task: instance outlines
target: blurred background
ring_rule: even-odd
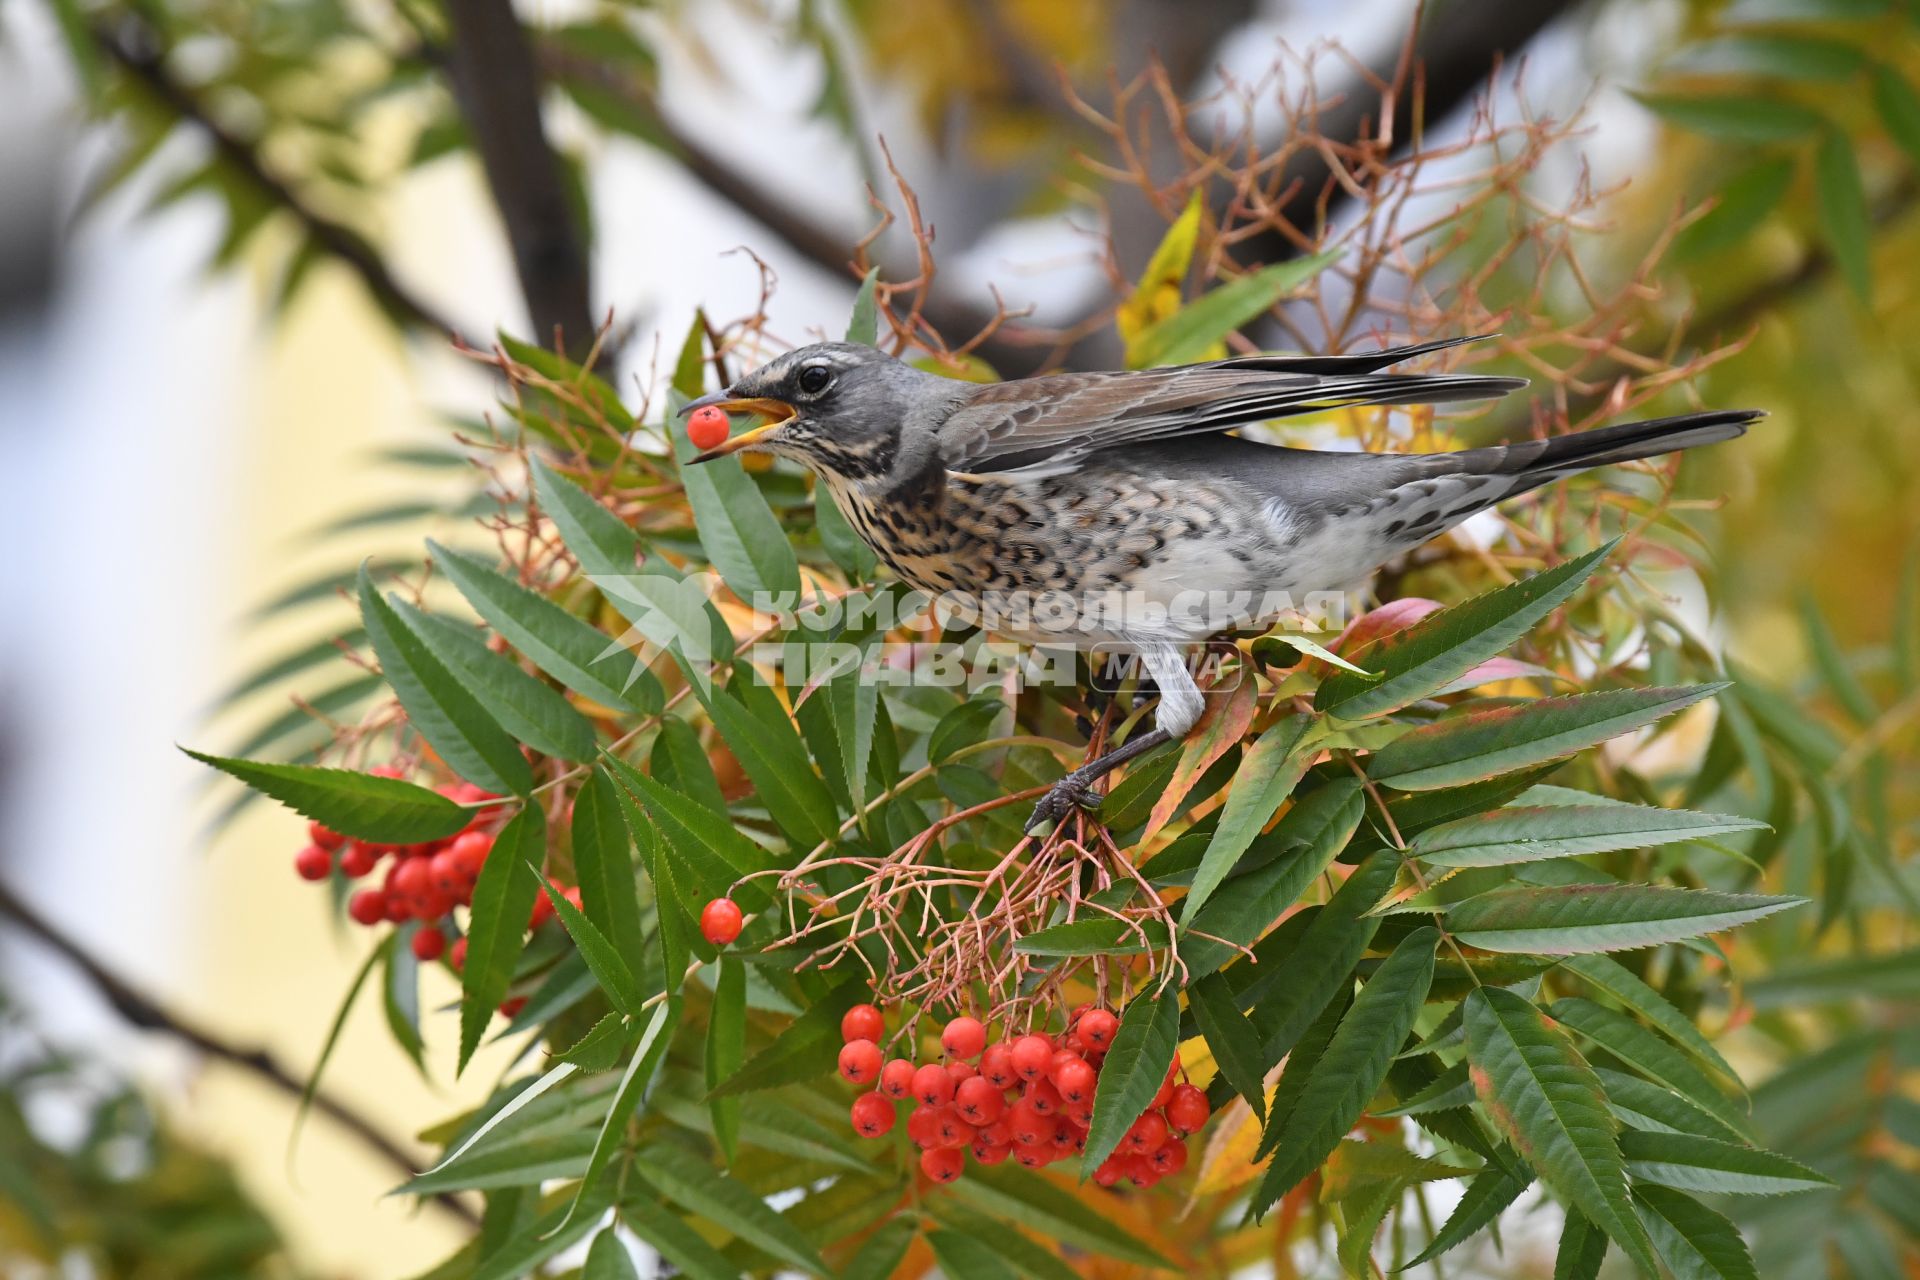
[[[360,556],[402,555],[471,495],[462,473],[420,457],[495,395],[448,335],[484,346],[498,328],[578,351],[612,318],[600,367],[636,404],[697,307],[720,321],[766,308],[769,332],[794,342],[840,329],[853,297],[850,251],[876,220],[868,186],[892,200],[881,137],[937,232],[929,317],[956,341],[1004,306],[1033,311],[979,349],[1003,375],[1120,363],[1103,322],[1170,217],[1113,174],[1112,140],[1088,114],[1152,64],[1226,124],[1277,147],[1304,92],[1322,132],[1403,142],[1419,125],[1440,140],[1488,108],[1581,124],[1532,175],[1549,201],[1592,191],[1593,272],[1636,292],[1631,323],[1605,340],[1671,364],[1696,347],[1743,344],[1692,382],[1704,402],[1765,407],[1773,418],[1687,492],[1711,508],[1708,628],[1755,675],[1834,710],[1833,669],[1872,685],[1897,667],[1912,605],[1920,433],[1919,24],[1900,0],[1187,0],[667,0],[660,4],[461,1],[453,22],[434,0],[11,0],[0,8],[0,587],[0,1266],[9,1274],[414,1274],[467,1236],[456,1214],[389,1198],[420,1126],[484,1097],[503,1060],[451,1084],[449,1028],[429,1018],[423,1071],[392,1046],[376,1000],[347,1017],[321,1087],[329,1102],[291,1146],[295,1108],[365,947],[289,869],[302,832],[282,811],[241,810],[172,744],[291,757],[314,745],[295,687],[324,715],[353,705],[354,686],[298,684],[341,632],[329,576]],[[1899,892],[1914,834],[1911,754],[1886,761],[1888,871],[1863,902]],[[1839,706],[1838,738],[1909,744],[1916,707]],[[1343,216],[1339,187],[1308,155],[1280,193],[1306,221]],[[42,1210],[90,1241],[62,1263],[27,1261]],[[892,235],[874,247],[886,280],[913,275],[912,244]],[[1902,943],[1865,914],[1848,924],[1857,944],[1895,952]],[[1609,383],[1592,374],[1554,394],[1604,402]],[[1419,93],[1381,94],[1403,65],[1417,65]],[[1900,999],[1920,991],[1912,965],[1886,980]],[[455,994],[434,972],[421,999],[431,1009]],[[1151,173],[1182,162],[1172,144],[1140,161]],[[1284,246],[1242,246],[1242,262],[1287,255]]]

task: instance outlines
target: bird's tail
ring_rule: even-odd
[[[1701,412],[1594,429],[1546,440],[1470,451],[1468,456],[1488,454],[1489,470],[1525,478],[1539,477],[1536,483],[1544,483],[1561,476],[1595,467],[1637,460],[1737,438],[1765,413],[1757,410],[1724,410]]]

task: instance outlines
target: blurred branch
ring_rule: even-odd
[[[520,285],[534,331],[542,345],[559,338],[566,352],[578,360],[593,346],[596,331],[591,312],[590,269],[579,218],[568,189],[560,158],[546,137],[540,111],[541,83],[531,43],[509,0],[462,0],[446,7],[452,38],[447,58],[454,89],[479,154],[493,198],[505,224]]]
[[[0,884],[0,914],[12,919],[33,937],[76,967],[124,1021],[141,1029],[161,1033],[190,1046],[200,1054],[236,1066],[297,1101],[305,1095],[306,1084],[292,1075],[266,1050],[232,1045],[215,1033],[165,1009],[108,968],[8,887]],[[355,1136],[380,1157],[411,1178],[417,1171],[416,1162],[361,1114],[326,1091],[315,1088],[311,1105]],[[434,1202],[472,1228],[480,1221],[468,1205],[449,1193],[433,1196]]]
[[[399,320],[446,335],[457,333],[455,326],[396,280],[377,251],[357,231],[310,208],[290,185],[264,165],[256,140],[243,139],[218,122],[192,90],[168,71],[158,33],[148,22],[130,13],[119,13],[88,28],[96,46],[173,115],[195,126],[210,139],[221,158],[274,204],[293,215],[313,244],[354,271],[379,304]]]

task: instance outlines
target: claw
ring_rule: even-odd
[[[1024,829],[1026,833],[1032,834],[1044,824],[1056,823],[1075,808],[1091,809],[1097,807],[1101,798],[1092,791],[1092,783],[1069,774],[1059,780],[1038,802]]]

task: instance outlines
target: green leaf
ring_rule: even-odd
[[[602,767],[596,765],[575,795],[571,825],[572,854],[586,917],[606,939],[617,955],[637,958],[643,950],[643,927],[635,871],[631,857],[632,837],[621,811],[618,789]]]
[[[1042,1176],[1010,1165],[988,1168],[969,1168],[966,1175],[946,1189],[946,1194],[995,1219],[1026,1228],[1053,1242],[1109,1256],[1147,1268],[1172,1268],[1173,1264],[1145,1243],[1121,1228],[1107,1215]]]
[[[1670,715],[1726,687],[1722,684],[1669,688],[1627,689],[1549,698],[1451,717],[1402,735],[1372,757],[1368,771],[1375,780],[1398,790],[1420,791],[1460,785],[1567,756]]]
[[[543,754],[577,762],[591,759],[597,749],[593,727],[553,688],[522,670],[512,659],[488,649],[482,629],[396,600],[394,604],[401,620],[459,681],[466,686],[507,733]]]
[[[298,1143],[306,1117],[310,1111],[322,1077],[337,1045],[345,1023],[364,985],[385,951],[385,944],[373,948],[359,967],[331,1021],[320,1052],[305,1081],[288,1138],[288,1167],[292,1168],[292,1157]]]
[[[1163,922],[1147,920],[1136,924],[1104,915],[1097,915],[1042,928],[1015,940],[1014,950],[1021,954],[1052,957],[1144,954],[1148,949],[1161,949],[1167,945],[1168,937]]]
[[[803,851],[831,839],[838,833],[839,820],[832,796],[810,762],[803,743],[782,710],[777,710],[778,725],[755,715],[726,691],[703,696],[697,691],[714,724],[753,783],[759,799],[781,827]],[[751,669],[742,665],[735,679],[752,679]]]
[[[1711,838],[1733,832],[1766,828],[1764,823],[1752,819],[1613,802],[1591,804],[1503,808],[1426,829],[1414,837],[1410,850],[1429,865],[1443,867],[1489,867]]]
[[[1139,994],[1128,1004],[1099,1076],[1081,1173],[1083,1181],[1114,1151],[1129,1128],[1141,1116],[1165,1080],[1178,1048],[1180,1018],[1178,989],[1170,989],[1159,995]]]
[[[187,756],[232,775],[255,790],[342,834],[377,843],[412,844],[454,835],[467,824],[471,812],[436,792],[407,782],[349,770],[263,762],[205,754],[182,747]]]
[[[1832,81],[1849,79],[1859,74],[1867,60],[1857,46],[1848,42],[1797,33],[1790,35],[1758,34],[1725,35],[1693,43],[1669,64],[1670,69],[1690,73],[1747,74],[1808,81]]]
[[[485,709],[466,684],[441,663],[419,636],[401,622],[393,607],[379,596],[363,563],[357,586],[359,608],[383,672],[414,727],[458,775],[496,793],[528,794],[533,786],[532,773],[516,742]]]
[[[1736,927],[1805,902],[1803,898],[1729,893],[1640,884],[1575,883],[1563,885],[1498,889],[1454,904],[1447,911],[1448,928],[1461,942],[1488,950],[1557,955],[1632,949],[1691,938]]]
[[[509,985],[520,953],[531,909],[539,891],[540,877],[528,867],[546,856],[545,815],[538,805],[527,805],[498,834],[476,882],[470,909],[466,962],[462,974],[461,1041],[457,1070],[463,1070]]]
[[[465,1155],[476,1149],[481,1142],[516,1116],[528,1111],[544,1095],[576,1074],[579,1069],[572,1063],[560,1062],[521,1089],[433,1166],[409,1181],[405,1189],[412,1193],[424,1194],[452,1187],[465,1187],[478,1185],[472,1178],[452,1176]],[[570,1152],[565,1176],[570,1176],[575,1165]],[[535,1170],[534,1179],[549,1176],[544,1170]],[[532,1145],[522,1141],[518,1146]],[[516,1134],[523,1139],[526,1134]]]
[[[1531,1185],[1532,1178],[1517,1175],[1497,1166],[1489,1166],[1475,1176],[1445,1222],[1419,1254],[1397,1267],[1394,1271],[1404,1271],[1428,1262],[1484,1230]]]
[[[592,1241],[579,1280],[642,1280],[629,1252],[614,1230],[609,1228],[601,1231]]]
[[[870,346],[877,345],[878,314],[876,292],[880,268],[876,265],[867,271],[857,291],[844,340],[849,343]]]
[[[547,515],[553,519],[567,548],[573,553],[585,573],[632,573],[637,563],[639,540],[630,527],[578,485],[554,469],[546,459],[536,454],[530,460],[536,495]]]
[[[1771,973],[1757,977],[1747,984],[1747,997],[1762,1011],[1808,1004],[1834,1004],[1862,999],[1909,1000],[1920,997],[1920,947],[1877,955],[1856,955],[1830,960],[1782,964]]]
[[[639,1188],[637,1183],[620,1202],[619,1214],[622,1221],[684,1275],[700,1280],[739,1280],[739,1269],[695,1230],[658,1202],[647,1188]]]
[[[1363,987],[1311,1071],[1291,1111],[1283,1119],[1276,1114],[1274,1123],[1280,1125],[1273,1158],[1251,1201],[1250,1213],[1257,1218],[1333,1153],[1342,1136],[1352,1128],[1386,1078],[1387,1072],[1419,1015],[1432,978],[1439,933],[1429,926],[1407,935]]]
[[[584,913],[576,908],[550,879],[541,876],[541,886],[562,925],[571,938],[595,979],[617,1011],[630,1016],[636,1016],[645,997],[622,955]],[[538,875],[538,865],[529,860],[528,867]]]
[[[1561,968],[1576,975],[1593,987],[1610,995],[1665,1033],[1701,1063],[1737,1083],[1738,1075],[1690,1019],[1658,992],[1625,967],[1605,955],[1591,954],[1571,957],[1561,963]]]
[[[1353,969],[1380,927],[1381,919],[1367,914],[1391,886],[1399,864],[1397,857],[1385,852],[1372,856],[1354,871],[1309,925],[1289,960],[1285,981],[1277,992],[1251,1009],[1251,1020],[1264,1039],[1267,1061],[1279,1061],[1343,988],[1351,985]]]
[[[564,1061],[574,1064],[583,1072],[592,1073],[613,1070],[629,1047],[629,1023],[624,1016],[610,1011],[562,1055]]]
[[[1818,112],[1778,97],[1743,94],[1689,95],[1636,93],[1631,96],[1668,123],[1687,131],[1729,140],[1760,143],[1795,140],[1807,137],[1825,128],[1825,120]]]
[[[912,1217],[903,1215],[892,1218],[875,1231],[860,1247],[841,1274],[841,1280],[891,1280],[918,1232],[918,1225]]]
[[[737,957],[723,954],[718,958],[713,999],[709,1014],[704,1060],[705,1085],[709,1094],[738,1072],[744,1060],[746,980],[745,964]],[[741,1100],[737,1097],[710,1097],[709,1106],[716,1141],[729,1165],[735,1160],[741,1117]]]
[[[1796,167],[1791,156],[1774,156],[1762,160],[1732,176],[1717,190],[1713,207],[1681,231],[1674,242],[1676,260],[1692,261],[1737,245],[1759,228],[1779,205],[1791,185]]]
[[[1907,153],[1911,163],[1920,164],[1920,92],[1895,68],[1883,64],[1875,67],[1872,88],[1874,104],[1890,137]]]
[[[1831,1179],[1785,1156],[1776,1153],[1691,1134],[1660,1133],[1629,1129],[1622,1132],[1619,1141],[1629,1174],[1641,1181],[1680,1190],[1711,1194],[1777,1195],[1835,1186]]]
[[[1018,1280],[1018,1273],[983,1242],[973,1236],[950,1230],[935,1230],[927,1238],[943,1275],[951,1280]]]
[[[517,1280],[537,1273],[543,1263],[572,1246],[592,1232],[611,1199],[611,1186],[604,1184],[587,1190],[589,1212],[575,1214],[570,1204],[555,1208],[529,1223],[509,1240],[486,1254],[470,1274],[467,1280]],[[573,1219],[564,1231],[557,1229],[560,1221],[567,1218]]]
[[[1315,709],[1342,720],[1353,721],[1384,715],[1439,692],[1480,664],[1505,651],[1551,611],[1573,595],[1618,544],[1617,539],[1558,566],[1431,614],[1365,652],[1366,663],[1379,673],[1371,679],[1338,672],[1321,683],[1315,697]]]
[[[1220,285],[1139,333],[1129,345],[1128,362],[1136,368],[1181,364],[1203,359],[1214,345],[1252,321],[1338,260],[1341,251],[1334,250],[1261,268]]]
[[[424,1075],[423,1044],[419,1024],[418,962],[411,949],[411,941],[418,927],[414,921],[389,934],[384,944],[385,957],[383,989],[383,1008],[386,1021],[395,1041]]]
[[[1193,924],[1201,908],[1299,782],[1312,758],[1302,745],[1311,738],[1312,718],[1297,714],[1284,717],[1262,733],[1241,762],[1211,840],[1195,872],[1182,909],[1181,921]]]
[[[1729,1220],[1679,1192],[1657,1186],[1634,1187],[1635,1208],[1655,1247],[1677,1280],[1759,1280],[1753,1260],[1737,1227]]]
[[[1222,1075],[1264,1123],[1266,1108],[1265,1075],[1268,1068],[1259,1035],[1234,1001],[1224,978],[1214,973],[1189,986],[1187,990],[1191,1011]]]
[[[603,706],[649,714],[659,710],[665,699],[657,679],[612,638],[479,560],[428,542],[436,563],[484,619],[539,668],[579,694]]]
[[[1597,1280],[1607,1249],[1607,1236],[1579,1213],[1568,1209],[1555,1260],[1553,1280]]]
[[[1746,1122],[1740,1110],[1696,1064],[1672,1044],[1625,1015],[1576,996],[1558,1000],[1548,1008],[1550,1016],[1597,1044],[1603,1050],[1655,1081],[1668,1086],[1735,1129],[1742,1129]]]
[[[858,646],[862,662],[856,663],[832,678],[818,696],[825,696],[840,749],[839,765],[846,782],[852,806],[856,809],[864,806],[880,691],[878,684],[863,667],[870,642],[880,639],[875,633]]]
[[[729,1097],[788,1084],[817,1079],[832,1072],[841,1044],[840,1021],[847,1010],[866,999],[869,993],[860,975],[848,975],[792,1022],[773,1042],[751,1059],[718,1088],[711,1090],[709,1097]]]
[[[675,883],[695,895],[689,900],[697,903],[732,894],[745,911],[759,911],[771,901],[755,881],[734,884],[737,879],[767,868],[770,864],[764,850],[738,831],[724,811],[707,810],[698,800],[670,789],[614,757],[605,756],[615,778],[633,795],[665,838],[666,847],[677,860],[673,869]]]
[[[1872,293],[1872,272],[1870,254],[1873,227],[1864,186],[1850,139],[1837,128],[1825,133],[1815,153],[1814,172],[1819,222],[1827,248],[1855,295],[1865,301]]]
[[[773,606],[798,600],[801,582],[795,551],[761,490],[735,456],[723,456],[698,465],[690,465],[697,452],[682,430],[671,433],[683,484],[703,550],[724,581],[743,601],[763,612],[774,612]]]
[[[666,1052],[670,1038],[662,1035],[663,1030],[676,1020],[680,1011],[678,1001],[668,1000],[658,1005],[643,1030],[609,1108],[602,1121],[580,1186],[566,1214],[552,1231],[559,1234],[581,1210],[591,1188],[598,1184],[616,1150],[624,1144],[627,1124],[637,1112]]]
[[[1467,1064],[1464,1060],[1444,1069],[1425,1086],[1408,1095],[1399,1106],[1375,1113],[1387,1117],[1424,1115],[1470,1105],[1475,1096]]]
[[[1469,1058],[1483,1106],[1499,1131],[1566,1203],[1601,1227],[1647,1276],[1658,1276],[1649,1241],[1630,1205],[1625,1168],[1600,1083],[1569,1041],[1521,996],[1496,988],[1480,987],[1469,994],[1464,1004]]]
[[[1667,1088],[1640,1077],[1602,1065],[1594,1069],[1606,1092],[1609,1109],[1628,1126],[1645,1130],[1686,1133],[1744,1143],[1748,1138],[1742,1131]]]
[[[712,1169],[709,1165],[679,1147],[658,1143],[644,1147],[631,1166],[632,1173],[678,1204],[774,1258],[814,1274],[826,1275],[832,1272],[801,1233],[747,1186]]]

